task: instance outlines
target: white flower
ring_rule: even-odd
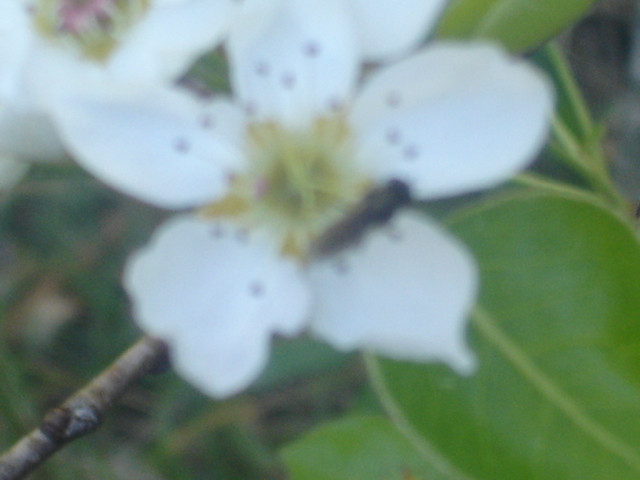
[[[0,103],[5,117],[13,113],[19,121],[38,123],[50,131],[55,131],[54,104],[58,98],[72,93],[77,100],[83,92],[89,96],[101,88],[126,90],[147,88],[151,84],[170,82],[183,72],[200,54],[216,45],[228,31],[234,9],[233,0],[0,0]],[[3,141],[9,136],[0,133],[0,152],[7,153],[15,148],[15,141],[8,145]],[[25,152],[17,152],[20,157],[30,157],[29,145],[25,145]],[[53,153],[64,151],[57,138]],[[45,157],[54,157],[52,152],[46,152]]]
[[[361,2],[324,1],[320,10],[310,1],[258,3],[231,34],[229,49],[235,98],[202,106],[178,92],[165,90],[68,104],[60,117],[66,136],[83,165],[110,184],[157,206],[179,209],[199,207],[196,213],[183,213],[161,226],[148,246],[132,257],[125,273],[125,285],[132,299],[135,318],[144,330],[170,343],[176,370],[210,395],[227,396],[247,387],[265,366],[272,334],[294,335],[306,328],[340,349],[368,348],[397,359],[445,362],[462,374],[472,373],[476,359],[465,343],[466,318],[475,300],[478,280],[475,262],[462,244],[421,213],[400,210],[387,224],[367,229],[360,240],[343,248],[328,246],[324,231],[335,228],[370,189],[397,180],[404,181],[415,199],[432,199],[495,186],[528,165],[544,142],[553,106],[553,93],[547,80],[533,67],[488,44],[435,43],[405,59],[376,71],[359,85],[360,63],[377,52],[353,26],[353,6]],[[414,43],[406,38],[396,52],[378,52],[382,56],[395,54]]]

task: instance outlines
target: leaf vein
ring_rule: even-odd
[[[578,427],[588,434],[591,438],[617,456],[635,470],[640,472],[640,457],[635,449],[613,434],[583,411],[575,401],[549,378],[545,373],[523,354],[518,345],[502,332],[490,314],[477,306],[473,316],[473,323],[492,345],[497,348],[526,379],[545,397],[560,410]]]

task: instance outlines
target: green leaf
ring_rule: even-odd
[[[580,18],[594,4],[594,0],[455,0],[450,3],[439,25],[437,33],[438,37],[460,39],[479,38],[497,40],[510,50],[516,52],[521,52],[530,50],[556,35]]]
[[[292,480],[437,480],[446,478],[438,474],[417,452],[409,441],[384,416],[352,416],[320,427],[283,450],[283,457],[290,471]]]
[[[554,84],[556,95],[556,107],[557,115],[581,144],[585,144],[594,141],[600,133],[600,128],[595,125],[570,66],[566,56],[557,42],[551,42],[533,53],[531,59],[548,73]]]
[[[481,270],[481,290],[479,304],[470,329],[470,340],[479,362],[479,370],[471,377],[460,377],[443,365],[423,365],[382,360],[370,363],[384,402],[399,424],[416,436],[416,443],[474,479],[567,480],[640,479],[640,248],[632,228],[597,203],[583,199],[543,194],[525,194],[490,202],[454,219],[450,226],[474,251]],[[450,478],[462,478],[459,473],[450,471]]]
[[[275,339],[268,365],[258,380],[253,383],[253,387],[267,387],[288,382],[295,378],[301,378],[344,365],[352,356],[340,353],[326,344],[305,336],[292,339]]]

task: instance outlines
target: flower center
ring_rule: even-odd
[[[35,0],[32,10],[35,28],[42,36],[58,44],[62,44],[79,52],[88,59],[99,61],[106,60],[133,24],[141,18],[149,6],[149,0]]]
[[[282,239],[283,252],[299,256],[306,254],[312,241],[341,218],[360,199],[370,183],[365,177],[357,172],[353,160],[351,133],[342,116],[316,120],[308,131],[298,132],[287,130],[272,122],[259,123],[251,126],[248,133],[248,144],[250,164],[245,172],[233,179],[231,193],[222,200],[205,208],[203,213],[214,216],[230,216],[251,228],[258,226],[267,227]]]

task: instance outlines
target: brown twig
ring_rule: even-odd
[[[69,442],[98,428],[105,413],[124,393],[129,386],[147,374],[167,364],[167,347],[162,341],[148,337],[144,337],[123,354],[109,367],[86,386],[67,399],[62,405],[49,411],[45,416],[40,426],[17,442],[12,448],[0,457],[0,480],[18,480],[23,478],[46,460],[50,456]]]

